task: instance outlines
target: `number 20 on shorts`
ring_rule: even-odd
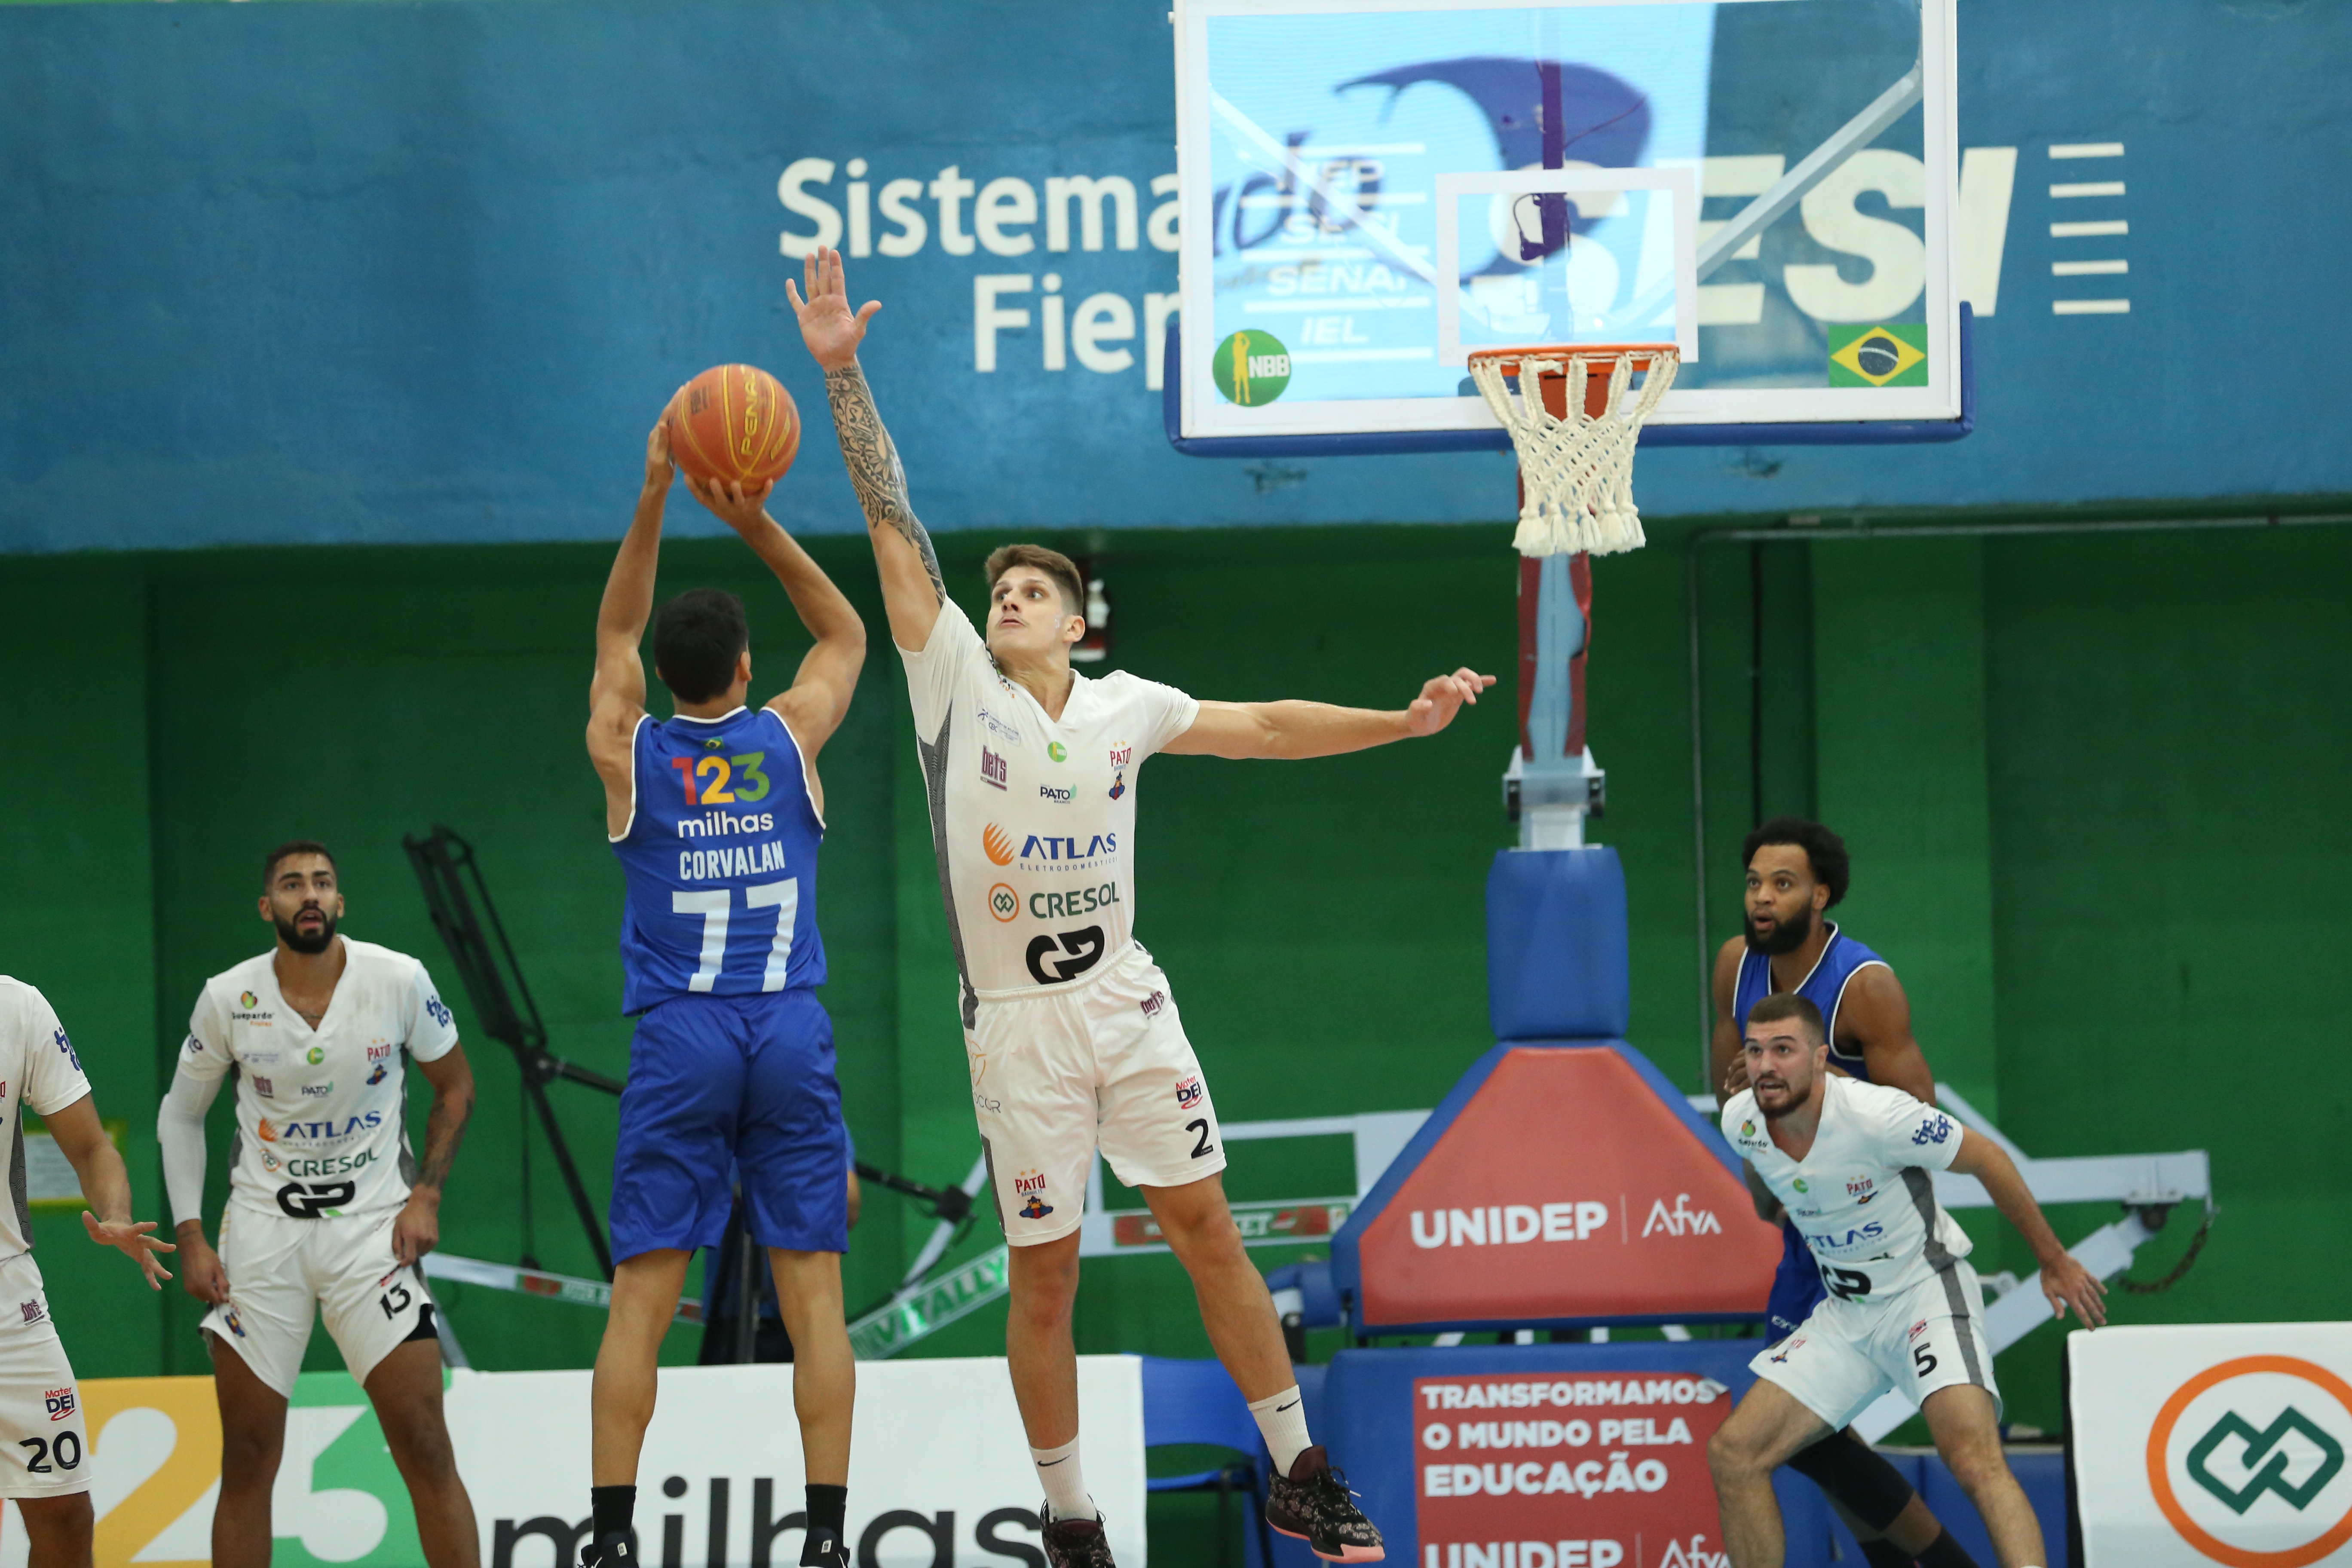
[[[764,799],[772,786],[770,777],[761,769],[766,754],[763,751],[728,756],[675,757],[669,763],[680,776],[685,805],[690,808],[728,804],[751,804]]]

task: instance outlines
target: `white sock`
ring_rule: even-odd
[[[1299,1389],[1295,1386],[1248,1405],[1258,1425],[1278,1474],[1287,1478],[1298,1455],[1311,1446]]]
[[[1055,1448],[1031,1447],[1029,1451],[1045,1491],[1051,1521],[1078,1518],[1091,1521],[1097,1516],[1085,1486],[1078,1457],[1078,1441],[1075,1440]]]

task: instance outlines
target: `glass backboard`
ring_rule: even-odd
[[[1418,0],[1175,0],[1181,197],[1181,429],[1190,438],[1491,430],[1496,421],[1467,379],[1464,355],[1484,345],[1672,341],[1682,368],[1654,425],[1957,420],[1961,411],[1952,230],[1957,188],[1952,0],[1536,0],[1449,5]]]

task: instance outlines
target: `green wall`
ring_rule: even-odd
[[[2117,1300],[2123,1321],[2339,1316],[2352,1270],[2317,1238],[2352,1225],[2346,1097],[2327,1087],[2348,827],[2334,784],[2352,763],[2352,622],[2336,607],[2352,556],[2345,531],[1708,545],[1696,552],[1708,860],[1706,945],[1695,931],[1688,589],[1694,523],[1653,522],[1648,550],[1598,563],[1591,730],[1612,802],[1595,832],[1625,858],[1633,918],[1635,1042],[1685,1087],[1698,1087],[1700,955],[1738,928],[1737,840],[1759,812],[1817,811],[1849,836],[1858,872],[1843,918],[1905,976],[1932,1063],[2033,1154],[2210,1149],[2224,1213],[2197,1268],[2170,1294]],[[352,933],[416,952],[454,985],[401,850],[400,837],[445,822],[472,840],[561,1055],[618,1074],[627,1057],[614,953],[619,891],[580,736],[604,546],[206,552],[9,561],[0,580],[0,659],[15,747],[0,791],[17,829],[0,895],[0,967],[43,986],[78,1037],[106,1115],[126,1117],[142,1208],[161,1215],[152,1113],[198,983],[267,941],[252,903],[262,849],[291,835],[324,837],[342,857]],[[1438,740],[1280,768],[1168,757],[1145,774],[1139,932],[1170,972],[1227,1118],[1429,1106],[1486,1045],[1483,878],[1510,837],[1496,784],[1515,728],[1508,684]],[[1464,662],[1509,677],[1515,644],[1507,529],[1497,527],[1146,532],[1048,541],[1096,559],[1115,600],[1113,662],[1212,696],[1397,704],[1428,674]],[[822,902],[846,1107],[864,1157],[933,1184],[960,1180],[975,1156],[944,933],[902,690],[860,540],[813,546],[866,613],[875,645],[856,706],[823,760],[830,825]],[[41,1215],[42,1260],[84,1375],[202,1370],[187,1298],[151,1299],[64,1214]],[[508,1260],[520,1252],[520,1095],[502,1048],[469,1035],[482,1100],[444,1214],[451,1251]],[[1165,1258],[1089,1263],[1078,1328],[1083,1347],[1206,1354],[1188,1290]],[[601,1321],[580,1309],[457,1288],[445,1294],[475,1363],[499,1368],[584,1364]],[[661,589],[718,582],[750,599],[761,684],[785,679],[804,641],[781,594],[731,539],[672,542]],[[882,1296],[930,1225],[893,1195],[872,1193],[848,1262],[853,1303]],[[1229,1182],[1244,1197],[1324,1190],[1343,1150],[1242,1145]],[[2002,1359],[2012,1418],[2054,1427],[2056,1336],[2044,1331]],[[551,1268],[593,1271],[542,1146],[533,1148],[535,1251]],[[593,1189],[607,1182],[614,1104],[562,1084],[551,1090]],[[940,1333],[924,1353],[986,1353],[1001,1344],[1001,1308]],[[950,583],[975,605],[984,538],[944,538]],[[2194,1228],[2177,1219],[2133,1273],[2160,1275]],[[1987,1272],[2030,1265],[1995,1226],[1979,1226]],[[2114,1216],[2088,1210],[2056,1216],[2071,1239]]]

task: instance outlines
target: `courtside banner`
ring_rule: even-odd
[[[1385,1533],[1391,1568],[1728,1568],[1706,1445],[1755,1380],[1747,1364],[1761,1342],[1748,1339],[1341,1350],[1322,1382],[1318,1424],[1368,1514]],[[1784,1469],[1774,1478],[1792,1568],[1815,1568],[1831,1561],[1829,1515],[1813,1484]]]
[[[1706,1532],[1693,1523],[1715,1517],[1716,1499],[1706,1458],[1706,1443],[1733,1407],[1726,1386],[1704,1375],[1559,1373],[1543,1378],[1423,1377],[1413,1383],[1418,1529],[1424,1568],[1703,1568]]]
[[[1760,1221],[1718,1130],[1694,1114],[1647,1059],[1613,1042],[1592,1046],[1498,1046],[1460,1081],[1334,1239],[1334,1276],[1361,1328],[1396,1331],[1556,1323],[1699,1321],[1761,1317],[1782,1246],[1778,1229]]]
[[[860,1568],[1026,1568],[1040,1562],[1037,1484],[1002,1359],[974,1358],[861,1363],[849,1483],[848,1542]],[[799,1561],[803,1521],[803,1473],[789,1365],[663,1369],[658,1406],[640,1460],[637,1522],[645,1561],[669,1568],[782,1568]],[[588,1526],[590,1372],[451,1373],[445,1410],[478,1521],[484,1568],[572,1568]],[[209,1377],[86,1381],[79,1388],[89,1426],[98,1568],[205,1563],[223,1449]],[[337,1563],[375,1568],[424,1568],[411,1506],[363,1393],[341,1372],[299,1379],[273,1499],[273,1563],[280,1568]],[[1080,1357],[1085,1471],[1122,1566],[1145,1562],[1140,1363],[1129,1356]],[[0,1568],[24,1568],[26,1539],[13,1505],[0,1518]]]
[[[2352,1559],[2352,1322],[2126,1327],[2069,1334],[2069,1414],[2074,1510],[2082,1530],[2085,1568],[2347,1568]]]

